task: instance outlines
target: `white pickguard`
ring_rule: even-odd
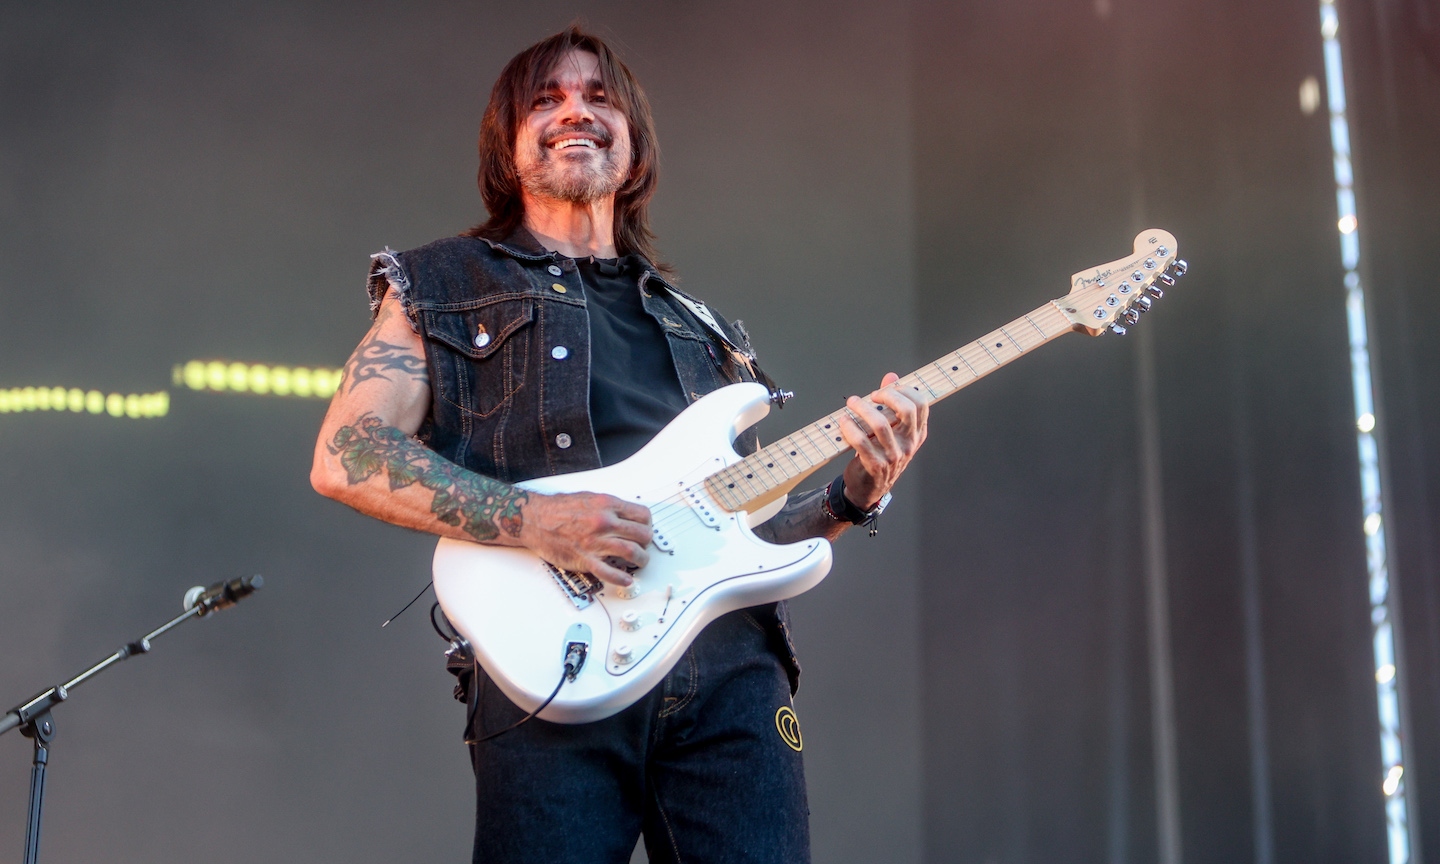
[[[442,538],[434,555],[434,586],[445,616],[470,643],[486,672],[512,701],[527,712],[539,707],[561,678],[567,634],[575,623],[587,625],[592,635],[588,659],[574,682],[565,684],[540,717],[554,722],[583,723],[610,717],[639,699],[662,679],[704,626],[728,611],[795,596],[814,586],[830,571],[831,545],[821,538],[781,546],[759,540],[750,529],[783,505],[783,498],[754,514],[727,512],[707,496],[702,480],[741,459],[732,446],[736,435],[768,413],[769,395],[763,386],[749,382],[723,388],[692,404],[632,458],[607,468],[530,480],[518,486],[539,493],[600,492],[650,506],[656,537],[647,566],[635,573],[636,596],[624,598],[615,586],[605,585],[585,608],[577,608],[544,562],[528,551]],[[628,663],[616,651],[629,648]]]

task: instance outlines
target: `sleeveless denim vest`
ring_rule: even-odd
[[[388,290],[393,289],[425,347],[432,396],[431,408],[417,436],[441,456],[469,470],[510,483],[602,467],[589,412],[590,356],[589,321],[584,291],[573,260],[541,248],[523,227],[502,243],[461,235],[402,252],[384,251],[373,256],[368,286],[372,318]],[[669,295],[674,289],[643,259],[637,286],[643,306],[663,330],[687,404],[727,384],[755,380],[753,374],[712,336],[703,322]],[[749,610],[764,622],[790,675],[792,690],[798,685],[799,668],[789,636],[784,602]],[[730,342],[751,351],[745,331],[716,315]],[[753,428],[735,440],[736,451],[745,456],[759,448]]]

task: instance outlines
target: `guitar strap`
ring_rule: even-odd
[[[734,360],[750,371],[753,377],[766,387],[777,407],[783,408],[785,401],[792,397],[792,392],[781,390],[773,379],[761,368],[753,351],[735,344],[722,329],[713,315],[703,302],[689,296],[667,284],[662,280],[657,280],[664,286],[671,296],[704,324],[730,354]]]

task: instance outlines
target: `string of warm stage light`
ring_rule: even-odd
[[[1393,595],[1389,571],[1381,471],[1375,430],[1377,422],[1370,359],[1364,289],[1359,273],[1360,245],[1338,16],[1333,0],[1321,0],[1320,14],[1337,198],[1339,241],[1343,265],[1363,514],[1362,529],[1366,545],[1382,763],[1381,789],[1384,794],[1390,864],[1408,864],[1411,858],[1408,791],[1406,784],[1399,656],[1395,648],[1395,616],[1399,599]]]
[[[83,390],[79,388],[32,387],[0,389],[0,414],[41,411],[68,412],[78,414],[107,415],[118,418],[145,419],[162,417],[168,415],[171,395],[165,391],[143,394],[104,393],[98,390]]]
[[[172,384],[177,387],[183,386],[196,391],[229,392],[286,397],[329,399],[338,387],[342,373],[340,369],[278,366],[237,362],[193,360],[172,369]]]
[[[308,399],[329,399],[339,385],[343,371],[334,368],[254,364],[213,360],[195,360],[172,368],[173,387],[208,392],[247,393],[261,396]],[[165,390],[149,393],[106,393],[101,390],[59,386],[0,387],[0,415],[34,412],[60,412],[134,419],[153,419],[168,416],[171,406],[171,393]]]

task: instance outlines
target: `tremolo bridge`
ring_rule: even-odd
[[[593,601],[592,595],[599,591],[602,586],[601,581],[593,575],[561,569],[548,562],[542,562],[562,591],[577,609],[586,609]]]

